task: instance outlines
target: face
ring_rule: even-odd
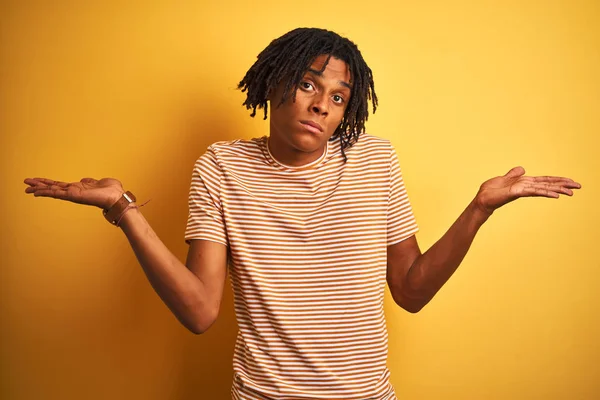
[[[317,159],[321,156],[328,141],[342,121],[351,93],[350,72],[347,63],[332,56],[323,72],[319,72],[327,59],[327,55],[321,55],[316,58],[298,86],[294,103],[291,93],[285,102],[278,107],[283,91],[283,84],[279,85],[277,89],[270,98],[270,132],[269,147],[274,157],[280,162],[290,165],[300,165],[308,163]]]

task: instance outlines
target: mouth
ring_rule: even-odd
[[[299,122],[301,123],[301,125],[306,129],[314,133],[319,134],[323,132],[323,128],[318,123],[311,121],[307,120],[303,120]]]

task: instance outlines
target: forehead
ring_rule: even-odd
[[[331,56],[322,74],[323,77],[327,79],[333,79],[349,83],[351,80],[351,75],[350,70],[348,64],[344,61],[333,56]],[[315,71],[321,71],[327,59],[328,55],[318,55],[313,61],[309,69]]]

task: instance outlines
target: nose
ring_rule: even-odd
[[[313,97],[313,101],[310,106],[311,111],[320,115],[327,115],[328,113],[327,102],[327,96],[321,95]]]

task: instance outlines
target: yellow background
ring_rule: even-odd
[[[600,3],[596,1],[423,1],[235,2],[163,1],[148,2],[2,1],[0,8],[1,258],[1,399],[226,399],[229,395],[235,324],[229,287],[218,322],[203,336],[194,336],[179,325],[149,285],[123,234],[105,221],[97,209],[25,195],[23,178],[41,176],[72,182],[86,176],[119,178],[140,200],[153,199],[142,211],[165,243],[183,262],[187,249],[182,237],[187,216],[187,196],[193,163],[213,141],[268,134],[267,122],[249,117],[236,86],[257,55],[271,40],[298,26],[327,27],[355,41],[373,70],[381,106],[366,126],[370,133],[391,139],[397,149],[420,230],[417,237],[425,252],[447,229],[473,197],[482,182],[521,164],[531,175],[565,175],[580,181],[584,188],[572,198],[519,200],[496,212],[481,231],[458,272],[422,312],[412,316],[387,301],[392,379],[400,399],[600,399],[600,297],[599,217],[600,48]]]

